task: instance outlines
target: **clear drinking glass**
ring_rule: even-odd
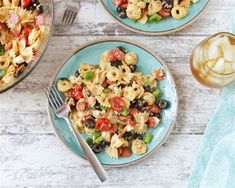
[[[191,55],[190,60],[190,65],[192,73],[196,79],[202,84],[208,87],[216,88],[220,88],[234,81],[235,81],[235,35],[230,33],[222,32],[223,33],[218,33],[210,37],[205,39],[198,44],[194,49]]]

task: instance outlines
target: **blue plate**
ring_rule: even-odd
[[[166,138],[169,134],[172,128],[177,114],[178,102],[176,88],[174,81],[171,74],[166,65],[163,61],[152,52],[141,45],[129,40],[117,38],[110,38],[106,39],[100,39],[90,43],[84,45],[80,47],[71,54],[59,68],[59,70],[57,71],[52,83],[56,83],[58,79],[64,77],[68,77],[76,72],[80,65],[84,63],[97,64],[99,61],[99,57],[103,51],[112,49],[118,46],[122,46],[128,50],[135,52],[138,56],[138,60],[137,65],[140,70],[145,74],[151,74],[152,69],[156,68],[163,67],[166,73],[166,79],[159,82],[159,86],[163,93],[163,98],[167,99],[171,104],[169,108],[163,112],[162,116],[163,118],[161,123],[155,128],[150,130],[153,133],[154,137],[152,141],[148,146],[148,150],[145,154],[141,155],[137,155],[133,154],[131,157],[127,158],[113,159],[108,156],[103,152],[97,155],[102,164],[107,166],[118,167],[131,164],[140,160],[146,157],[162,144]],[[48,104],[48,112],[51,123],[56,133],[59,138],[65,145],[68,148],[74,153],[79,156],[85,158],[80,146],[76,141],[72,133],[66,124],[66,122],[62,119],[57,118],[52,110]]]
[[[166,34],[178,31],[184,28],[192,23],[205,9],[209,2],[209,0],[200,0],[196,3],[192,5],[187,16],[182,19],[178,20],[175,19],[171,17],[172,18],[166,18],[162,20],[158,23],[152,23],[148,22],[145,24],[141,24],[132,20],[128,18],[124,19],[121,19],[118,15],[120,14],[116,11],[116,7],[113,3],[112,0],[100,0],[100,2],[108,13],[117,20],[119,24],[120,24],[124,27],[132,31],[148,35],[159,35]]]

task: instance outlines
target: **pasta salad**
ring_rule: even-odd
[[[144,154],[148,148],[148,143],[150,143],[153,137],[152,133],[148,130],[157,126],[161,120],[161,111],[169,106],[168,101],[160,98],[162,94],[160,89],[157,86],[157,82],[165,78],[165,74],[162,68],[153,70],[151,75],[144,75],[138,71],[137,62],[138,58],[136,54],[119,46],[117,48],[103,52],[100,58],[99,64],[81,64],[76,73],[68,78],[62,78],[58,80],[57,85],[58,90],[66,95],[66,104],[70,106],[70,120],[77,131],[83,132],[88,136],[87,141],[90,146],[95,153],[100,153],[103,149],[111,158],[128,157],[133,154]]]
[[[44,23],[45,21],[42,15],[44,11],[41,3],[37,0],[0,0],[0,88],[12,84],[19,76],[33,59],[35,55],[40,48],[49,32],[49,28]]]
[[[172,17],[175,19],[181,19],[187,15],[190,9],[191,4],[194,3],[198,2],[200,0],[112,0],[113,2],[116,6],[116,10],[119,14],[119,17],[124,19],[125,18],[129,18],[136,22],[143,24],[147,23],[148,21],[154,23],[156,23],[163,19],[163,18]]]

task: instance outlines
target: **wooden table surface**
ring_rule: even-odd
[[[235,6],[235,0],[212,0],[208,8],[204,13],[194,24],[183,30],[174,34],[163,36],[149,37],[131,32],[121,27],[108,15],[97,1],[93,0],[69,1],[55,0],[55,29],[47,49],[41,61],[36,68],[26,79],[9,91],[0,95],[0,187],[84,187],[98,187],[103,185],[107,187],[115,186],[134,187],[141,186],[154,187],[186,187],[189,175],[208,121],[216,106],[220,94],[219,90],[208,89],[198,84],[191,75],[188,62],[189,56],[194,46],[202,39],[216,32],[223,31],[229,31],[229,19]],[[138,41],[153,49],[159,55],[163,58],[174,75],[178,89],[179,101],[179,112],[176,124],[172,133],[165,144],[149,158],[135,165],[122,168],[106,168],[110,180],[102,184],[98,180],[87,162],[78,158],[67,150],[56,137],[48,121],[46,107],[46,99],[42,90],[44,84],[49,82],[56,67],[71,50],[88,41],[109,36],[120,36]],[[63,28],[60,24],[65,7],[67,3],[80,7],[78,17],[70,30]]]

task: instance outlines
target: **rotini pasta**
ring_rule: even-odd
[[[73,125],[77,131],[82,131],[89,136],[89,142],[91,147],[95,153],[99,153],[103,149],[107,155],[113,158],[124,157],[129,157],[132,153],[139,154],[144,154],[147,150],[147,145],[150,139],[145,139],[146,135],[150,136],[149,128],[154,128],[160,123],[160,112],[167,107],[167,101],[160,99],[161,90],[156,85],[160,75],[164,74],[162,69],[153,70],[152,75],[144,75],[140,72],[136,72],[138,58],[136,54],[121,47],[116,48],[105,52],[101,55],[99,65],[81,64],[76,73],[68,78],[62,78],[58,80],[57,85],[58,90],[64,93],[67,98],[66,102],[71,108],[70,118]],[[133,4],[138,4],[142,0],[133,0]],[[24,43],[22,47],[24,50]]]

